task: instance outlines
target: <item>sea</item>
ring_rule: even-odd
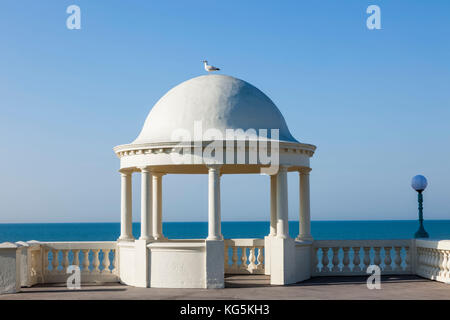
[[[36,240],[41,241],[116,241],[120,234],[120,223],[9,223],[0,225],[0,242],[10,242]],[[383,221],[311,221],[311,232],[314,239],[320,240],[397,239],[411,239],[418,228],[418,220],[385,220]],[[252,222],[240,221],[224,221],[222,225],[222,232],[225,239],[236,238],[262,238],[269,233],[270,225],[269,221],[256,221]],[[170,239],[200,239],[208,237],[208,222],[163,222],[163,234]],[[428,220],[423,223],[426,230],[432,239],[450,239],[450,220]],[[289,233],[294,239],[298,234],[298,221],[289,221]],[[133,234],[138,239],[140,232],[140,223],[133,223]]]

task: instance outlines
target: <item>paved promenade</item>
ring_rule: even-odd
[[[140,288],[130,287],[118,284],[96,285],[84,285],[81,290],[69,290],[63,285],[53,285],[37,286],[30,288],[23,288],[23,292],[19,293],[0,296],[0,300],[11,299],[85,299],[89,300],[102,299],[186,299],[190,300],[215,299],[222,299],[226,300],[239,299],[339,299],[443,299],[450,300],[450,284],[446,284],[428,280],[415,276],[388,276],[382,277],[381,290],[367,290],[366,281],[367,277],[319,277],[298,284],[286,286],[270,286],[268,276],[231,276],[226,278],[226,288],[214,290],[198,289],[172,289]]]

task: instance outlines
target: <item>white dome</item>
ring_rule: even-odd
[[[184,82],[171,89],[156,103],[148,115],[142,130],[133,144],[149,143],[172,142],[172,134],[178,129],[188,130],[194,139],[194,125],[195,121],[201,121],[203,132],[211,128],[219,129],[225,138],[225,129],[255,129],[258,133],[258,129],[267,129],[270,138],[270,129],[279,129],[279,141],[298,142],[291,134],[281,113],[272,101],[261,91],[247,82],[230,76],[220,75],[204,75]]]

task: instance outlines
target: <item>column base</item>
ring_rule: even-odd
[[[135,238],[133,237],[126,236],[122,236],[118,238],[117,241],[135,241]]]
[[[152,241],[156,239],[155,238],[150,236],[146,236],[144,237],[140,237],[138,240]]]
[[[156,236],[151,240],[162,241],[168,240],[168,238],[162,235],[158,235],[160,236]]]
[[[224,240],[223,236],[215,236],[211,237],[209,236],[205,239],[208,241],[219,241]]]
[[[314,240],[312,236],[310,235],[298,235],[295,239],[295,241],[305,241],[312,242]]]

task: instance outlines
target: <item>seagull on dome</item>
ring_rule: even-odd
[[[201,61],[204,63],[204,67],[205,69],[208,73],[211,72],[220,70],[221,69],[214,66],[208,65],[208,61],[206,60]]]

